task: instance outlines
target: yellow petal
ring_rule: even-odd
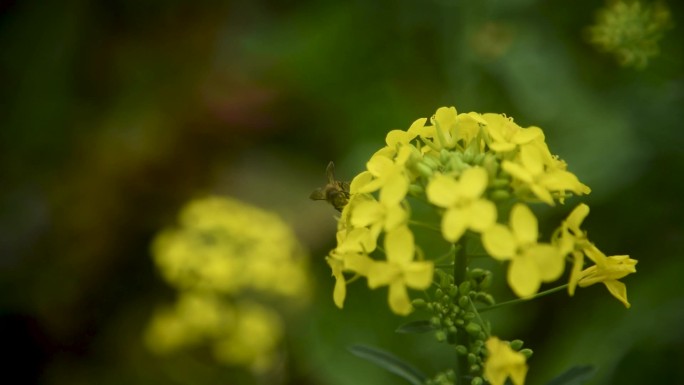
[[[568,286],[568,292],[570,296],[573,296],[578,282],[581,276],[581,272],[583,267],[584,258],[584,254],[580,251],[576,251],[572,253],[573,257],[573,266],[572,268]]]
[[[429,182],[426,191],[428,201],[437,206],[446,208],[452,206],[458,198],[457,193],[459,185],[453,178],[442,174],[436,174]]]
[[[409,264],[404,270],[404,279],[407,286],[415,289],[422,290],[426,289],[431,285],[434,272],[434,264],[430,261],[425,261],[423,262],[414,262]]]
[[[388,299],[391,310],[396,314],[401,315],[407,315],[412,311],[412,307],[410,301],[405,285],[401,282],[393,282],[389,287],[389,295]]]
[[[350,194],[356,194],[359,190],[359,189],[370,182],[373,178],[372,174],[368,171],[363,171],[355,177],[352,181],[350,185]]]
[[[394,163],[390,159],[384,156],[375,155],[366,163],[367,170],[373,174],[374,176],[379,177],[385,174],[394,167]]]
[[[612,280],[610,281],[605,281],[603,282],[611,294],[612,295],[625,305],[626,308],[630,308],[631,306],[627,299],[626,287],[624,283],[616,280]]]
[[[405,265],[413,260],[415,253],[415,249],[413,233],[411,231],[407,226],[401,226],[389,232],[385,235],[385,251],[389,262],[398,265]]]
[[[442,233],[445,239],[450,242],[456,242],[462,236],[466,229],[467,221],[466,213],[460,209],[455,207],[447,210],[444,214],[442,220]]]
[[[525,129],[522,129],[515,134],[512,139],[512,142],[516,144],[525,144],[531,142],[536,139],[543,136],[543,131],[538,127],[532,126]]]
[[[569,229],[573,230],[573,231],[577,237],[581,232],[580,227],[583,221],[589,213],[590,209],[588,205],[582,203],[577,206],[568,216],[565,222]]]
[[[408,178],[405,174],[398,172],[393,172],[386,179],[380,191],[380,201],[387,205],[395,205],[400,203],[404,198],[408,192],[409,182]]]
[[[493,202],[484,199],[480,199],[473,202],[468,209],[468,227],[475,231],[481,232],[494,225],[497,215],[496,207]]]
[[[531,258],[537,266],[542,281],[547,282],[552,282],[559,278],[563,272],[564,266],[564,260],[556,247],[546,244],[538,244],[533,246],[525,251],[525,256]]]
[[[528,184],[533,183],[533,177],[531,173],[526,169],[522,166],[516,163],[509,161],[502,161],[502,169],[508,173],[513,177],[522,181],[523,182]]]
[[[551,194],[548,189],[540,185],[535,183],[529,185],[530,190],[534,193],[535,196],[545,203],[546,203],[554,207],[555,203]]]
[[[408,218],[408,212],[399,204],[398,204],[385,208],[385,220],[384,227],[385,231],[390,231],[396,228],[401,225],[405,224]]]
[[[510,220],[511,229],[519,245],[525,245],[534,244],[537,242],[538,234],[538,226],[537,219],[527,205],[518,203],[511,209]]]
[[[465,170],[462,174],[458,183],[459,189],[459,195],[472,199],[479,198],[487,187],[488,175],[485,169],[481,167],[475,167]]]
[[[363,276],[367,276],[372,268],[375,261],[363,253],[349,253],[344,255],[344,266],[345,270],[354,272],[358,274]]]
[[[400,276],[401,272],[397,266],[391,263],[374,261],[368,270],[367,279],[369,288],[374,289],[378,287],[388,285]]]
[[[517,244],[511,231],[506,226],[499,224],[495,224],[482,233],[482,242],[485,249],[494,259],[505,260],[512,258],[516,252]]]
[[[571,191],[579,195],[588,194],[592,191],[587,185],[582,184],[574,174],[570,172],[561,170],[555,170],[544,175],[540,182],[546,189],[553,191]]]
[[[512,260],[508,270],[507,277],[509,285],[516,295],[522,298],[530,297],[536,294],[541,284],[541,281],[537,267],[533,260],[529,258],[517,257]]]
[[[531,145],[524,145],[520,147],[520,160],[523,167],[529,172],[533,175],[538,175],[544,172],[544,161],[541,153],[538,147],[530,144]]]
[[[384,208],[379,202],[372,200],[374,201],[363,201],[358,203],[353,209],[350,220],[353,227],[364,227],[380,221],[382,220]]]
[[[398,144],[408,144],[411,140],[415,138],[416,135],[402,130],[391,130],[386,136],[386,143],[388,147],[392,148],[396,148]]]

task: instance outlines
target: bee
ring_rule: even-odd
[[[335,180],[334,175],[334,164],[331,160],[326,168],[326,172],[328,183],[323,187],[317,189],[310,194],[310,199],[315,200],[324,200],[331,204],[336,209],[341,212],[345,205],[347,204],[350,197],[350,183],[341,181]]]

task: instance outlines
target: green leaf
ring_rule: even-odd
[[[429,332],[435,330],[434,326],[427,320],[415,320],[417,321],[412,321],[404,324],[398,327],[395,331],[396,333],[409,334],[413,334],[424,333]]]
[[[353,345],[347,349],[353,354],[377,365],[382,368],[403,378],[413,385],[423,385],[427,378],[424,374],[414,367],[388,352],[372,347],[364,345]]]
[[[545,385],[579,385],[583,384],[587,381],[593,376],[595,372],[595,368],[592,366],[586,365],[588,366],[575,366],[570,368],[560,375],[550,381]]]

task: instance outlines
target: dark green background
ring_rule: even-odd
[[[585,224],[591,238],[607,255],[628,254],[639,260],[638,273],[625,279],[633,309],[625,310],[601,285],[581,290],[571,299],[561,294],[492,314],[497,334],[506,339],[522,338],[534,350],[528,383],[538,385],[573,364],[598,364],[597,384],[684,383],[684,292],[680,278],[684,270],[684,213],[682,179],[684,164],[684,52],[681,40],[682,3],[669,0],[674,26],[661,43],[661,53],[643,70],[624,68],[588,44],[583,34],[603,2],[550,0],[462,1],[210,1],[0,1],[0,332],[4,359],[0,376],[29,384],[388,384],[402,381],[345,352],[350,343],[369,343],[391,350],[429,374],[452,365],[452,352],[428,336],[395,335],[392,330],[403,320],[388,313],[385,288],[370,292],[361,280],[351,287],[344,312],[332,306],[332,279],[323,258],[334,242],[334,209],[308,200],[309,193],[324,182],[325,164],[334,159],[339,178],[351,178],[384,142],[385,132],[431,115],[438,106],[453,105],[460,111],[504,112],[522,126],[542,126],[550,146],[593,191],[585,200],[593,209]],[[311,253],[316,286],[310,310],[290,317],[286,365],[275,376],[253,379],[238,370],[219,368],[197,351],[166,358],[154,357],[142,347],[141,335],[155,306],[172,301],[174,293],[156,273],[148,250],[156,231],[172,222],[183,201],[210,193],[228,194],[279,212],[294,228]],[[578,200],[541,213],[546,237]],[[504,289],[498,298],[510,298]]]

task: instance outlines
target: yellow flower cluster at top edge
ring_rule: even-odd
[[[231,198],[213,196],[191,201],[181,209],[178,226],[161,231],[155,239],[152,252],[157,266],[166,281],[178,290],[178,299],[174,305],[161,308],[156,311],[146,332],[145,341],[151,350],[160,354],[173,352],[186,347],[209,346],[217,360],[228,365],[244,366],[256,371],[268,370],[275,363],[284,331],[284,324],[274,301],[281,307],[299,303],[308,296],[309,286],[306,254],[291,228],[276,214]]]
[[[522,128],[510,118],[500,114],[458,113],[454,107],[442,107],[429,119],[418,119],[406,130],[391,130],[386,137],[386,146],[377,151],[367,163],[367,169],[354,178],[350,186],[350,198],[339,219],[336,248],[326,257],[336,280],[333,297],[337,306],[342,308],[346,293],[346,273],[367,278],[369,288],[389,286],[389,307],[397,314],[407,315],[412,310],[408,289],[424,290],[431,285],[434,271],[433,261],[418,251],[411,228],[411,197],[431,203],[441,215],[440,229],[445,242],[458,243],[467,231],[479,235],[486,252],[495,259],[509,262],[507,278],[510,287],[519,297],[528,297],[537,293],[542,282],[555,281],[563,274],[566,257],[572,259],[571,294],[576,286],[582,287],[599,282],[606,284],[612,294],[628,306],[624,286],[616,280],[634,271],[635,261],[626,256],[606,257],[587,240],[579,225],[589,208],[585,205],[579,206],[555,233],[550,242],[540,242],[537,220],[527,203],[540,202],[552,206],[570,196],[588,194],[591,190],[568,170],[565,162],[549,151],[542,129],[535,127]],[[595,264],[584,271],[585,256]],[[507,219],[502,209],[512,206]]]

